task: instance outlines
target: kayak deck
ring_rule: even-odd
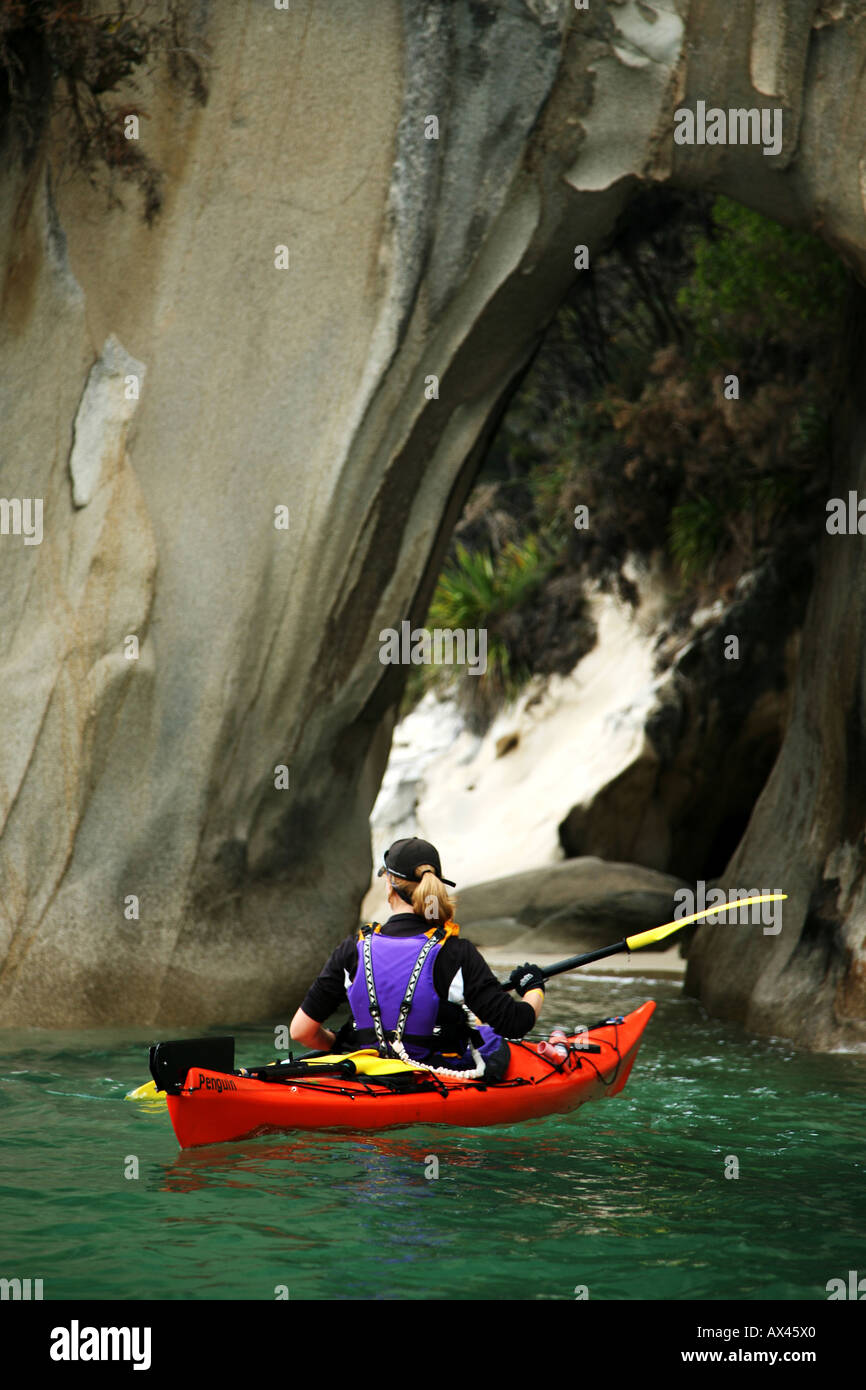
[[[511,1124],[548,1115],[566,1113],[591,1100],[618,1094],[626,1084],[645,1028],[656,1006],[651,1000],[623,1018],[572,1036],[568,1056],[556,1064],[540,1056],[531,1043],[510,1042],[511,1061],[502,1081],[496,1084],[437,1077],[419,1070],[399,1080],[380,1078],[293,1077],[282,1081],[268,1081],[191,1066],[179,1094],[167,1094],[168,1111],[178,1141],[183,1149],[284,1131],[331,1129],[375,1131],[416,1124],[442,1124],[464,1128]]]

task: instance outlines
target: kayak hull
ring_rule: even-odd
[[[191,1067],[180,1094],[166,1096],[169,1114],[178,1141],[183,1149],[266,1134],[321,1129],[376,1131],[418,1124],[438,1124],[469,1128],[509,1124],[569,1112],[590,1101],[618,1094],[627,1082],[645,1028],[656,1006],[649,1000],[621,1021],[578,1035],[571,1041],[597,1044],[599,1052],[573,1051],[559,1069],[538,1055],[532,1043],[510,1043],[511,1061],[502,1083],[480,1088],[477,1082],[442,1079],[436,1089],[393,1093],[360,1078],[350,1080],[326,1078],[274,1083]],[[420,1073],[419,1085],[427,1084],[426,1074]]]

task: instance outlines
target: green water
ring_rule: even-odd
[[[659,1003],[627,1087],[619,1097],[583,1107],[574,1115],[506,1129],[463,1131],[418,1127],[376,1136],[296,1134],[180,1152],[165,1111],[153,1113],[123,1099],[126,1092],[147,1079],[145,1045],[153,1033],[0,1032],[0,1277],[43,1278],[45,1298],[273,1299],[283,1285],[291,1298],[575,1298],[575,1286],[586,1285],[591,1299],[826,1299],[827,1280],[866,1267],[866,1057],[803,1054],[785,1043],[752,1039],[733,1026],[711,1021],[669,981],[564,977],[549,988],[544,1023],[587,1023],[655,997]],[[238,1065],[272,1059],[273,1032],[265,1027],[236,1031]],[[739,1179],[723,1176],[728,1154],[739,1158]],[[138,1158],[139,1178],[124,1177],[130,1155]]]

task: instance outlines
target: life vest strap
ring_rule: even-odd
[[[438,931],[429,934],[413,968],[400,1009],[397,1022],[394,1041],[401,1043],[415,990],[427,957],[434,946],[439,944],[445,937]]]
[[[426,938],[411,973],[399,1012],[396,1027],[388,1039],[382,1025],[381,1010],[376,991],[372,965],[372,936],[379,924],[368,924],[360,929],[362,962],[368,997],[368,1005],[374,1029],[377,1047],[382,1056],[389,1056],[392,1043],[402,1049],[403,1033],[410,1010],[413,996],[425,962],[432,948],[445,940],[448,934],[444,928],[438,926],[426,934]]]

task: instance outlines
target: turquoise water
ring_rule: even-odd
[[[180,1152],[165,1111],[151,1112],[123,1099],[126,1092],[147,1079],[146,1048],[153,1031],[69,1033],[0,1032],[0,1277],[42,1278],[45,1298],[273,1299],[283,1287],[291,1298],[531,1298],[569,1301],[583,1285],[592,1299],[826,1299],[826,1281],[866,1267],[866,1057],[804,1054],[781,1042],[752,1039],[732,1026],[711,1020],[670,981],[563,977],[549,988],[544,1024],[588,1023],[655,997],[659,1005],[624,1093],[573,1114],[506,1129],[463,1131],[418,1127],[375,1136],[296,1134]],[[264,1027],[236,1029],[238,1066],[273,1058],[273,1031]],[[739,1159],[739,1179],[723,1176],[728,1155]],[[124,1177],[136,1158],[139,1177]]]

